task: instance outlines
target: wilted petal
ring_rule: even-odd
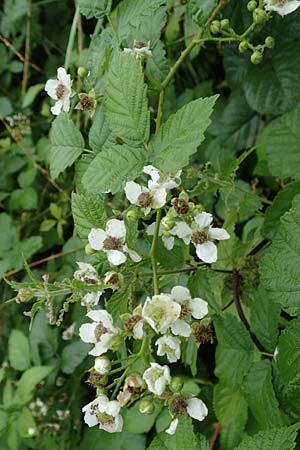
[[[217,261],[217,249],[216,245],[212,242],[210,241],[204,242],[206,243],[196,245],[196,253],[199,259],[207,263],[212,263]]]
[[[128,253],[130,257],[132,260],[132,261],[136,262],[140,262],[142,258],[141,257],[138,253],[133,250],[129,249],[127,245],[126,244],[123,246],[123,250]]]
[[[171,422],[169,426],[165,431],[167,433],[171,435],[174,435],[176,431],[178,424],[178,418],[176,418],[172,421]]]
[[[51,113],[54,115],[58,115],[60,114],[63,107],[63,101],[61,100],[57,100],[54,106],[50,108]]]

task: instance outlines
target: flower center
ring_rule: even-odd
[[[179,198],[175,198],[172,200],[172,204],[177,214],[182,215],[183,215],[187,214],[189,210],[189,206],[187,202],[183,199]]]
[[[138,202],[140,206],[145,208],[150,206],[153,198],[151,194],[147,192],[143,192],[139,195],[138,200]]]
[[[189,315],[191,311],[190,309],[187,301],[184,302],[180,304],[181,308],[180,317],[184,317],[188,315],[188,313]]]
[[[86,95],[80,98],[80,106],[82,110],[84,110],[89,111],[93,109],[94,105],[94,100],[93,98]]]
[[[169,409],[172,416],[182,415],[186,413],[186,410],[187,404],[184,398],[180,397],[176,398],[175,398],[170,402]]]
[[[88,383],[92,386],[96,388],[101,386],[105,384],[106,380],[104,376],[97,372],[96,370],[92,369],[90,372],[89,378],[87,380]]]
[[[198,344],[203,344],[208,343],[208,342],[212,344],[214,341],[213,331],[211,327],[210,326],[200,325],[199,325],[194,328],[193,333],[195,339]]]
[[[191,237],[191,241],[195,244],[202,244],[208,241],[208,235],[206,231],[204,230],[196,230],[198,231],[194,231]]]
[[[99,341],[102,335],[108,332],[108,329],[105,327],[104,326],[102,322],[101,322],[99,323],[98,323],[95,329],[95,332],[94,332],[96,340]]]
[[[280,6],[284,6],[287,2],[287,0],[273,0],[273,3],[276,5]]]
[[[134,315],[132,316],[126,320],[124,325],[126,330],[131,334],[133,333],[134,326],[141,320],[142,320],[141,316],[137,315]]]
[[[97,417],[100,423],[107,425],[112,425],[114,424],[115,420],[114,416],[110,415],[106,413],[102,413],[98,411],[97,413]]]
[[[59,83],[55,90],[56,95],[58,99],[62,99],[64,96],[66,92],[66,90],[65,86],[61,83]]]
[[[146,44],[143,42],[139,42],[135,41],[134,44],[134,48],[140,49],[146,47]]]
[[[117,250],[121,248],[121,240],[117,238],[111,236],[107,236],[104,241],[103,244],[103,249],[106,250]]]

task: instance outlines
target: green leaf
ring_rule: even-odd
[[[56,220],[52,219],[47,219],[43,221],[40,226],[39,231],[43,232],[47,232],[51,230],[56,224],[57,223]]]
[[[296,431],[299,427],[299,425],[293,425],[295,426],[276,428],[270,429],[266,431],[262,431],[253,436],[246,437],[239,446],[233,450],[293,450],[295,447],[295,440],[297,436],[297,432]]]
[[[104,111],[103,103],[97,108],[97,109],[93,119],[93,123],[90,129],[89,136],[89,144],[95,153],[97,153],[101,151],[108,138],[110,134],[110,130],[109,129],[108,124],[105,118]]]
[[[29,186],[22,189],[17,189],[12,192],[9,202],[9,208],[13,210],[18,210],[22,209],[25,210],[29,210],[36,209],[37,207],[38,201],[38,197],[37,192],[31,187]]]
[[[24,404],[30,401],[31,398],[36,385],[50,374],[53,369],[53,366],[36,366],[26,370],[22,375],[18,382],[17,387],[15,392],[14,401],[19,404]]]
[[[23,98],[22,104],[22,108],[26,108],[32,104],[37,96],[44,88],[44,83],[40,84],[42,83],[31,86],[30,86],[25,95]]]
[[[272,383],[272,370],[270,361],[266,360],[263,360],[256,363],[253,366],[243,382],[243,391],[251,411],[260,429],[265,429],[278,426],[285,425],[282,414],[279,409],[278,401],[275,395]]]
[[[75,227],[79,237],[83,240],[87,240],[89,234],[92,228],[105,228],[107,217],[103,203],[98,200],[96,196],[79,194],[72,193],[72,211]]]
[[[135,58],[133,54],[127,54],[123,52],[116,52],[110,66],[105,95],[105,112],[109,126],[113,134],[130,144],[137,144],[147,142],[149,138],[150,114],[148,109],[147,94],[147,86],[144,82],[144,76],[141,62]]]
[[[133,180],[141,174],[146,159],[144,149],[132,147],[125,145],[116,145],[110,148],[107,148],[98,154],[89,166],[83,176],[82,181],[84,188],[89,192],[110,192],[113,194],[121,190],[127,181]]]
[[[242,323],[237,320],[233,315],[225,314],[224,315],[216,318],[214,324],[218,341],[218,344],[216,352],[216,364],[215,375],[219,378],[220,382],[229,387],[237,387],[242,383],[243,379],[250,369],[253,359],[253,344],[249,334]]]
[[[116,322],[120,320],[120,315],[128,312],[128,302],[130,297],[130,293],[129,289],[124,289],[126,290],[120,290],[114,293],[107,302],[106,304],[106,308],[108,312],[112,315],[114,322]]]
[[[298,169],[300,164],[299,142],[300,140],[300,108],[298,105],[296,108],[273,121],[266,127],[259,142],[259,147],[266,155],[269,169],[272,174],[280,179],[291,178],[298,180],[300,179],[300,173]],[[284,155],[284,164],[281,162]]]
[[[87,356],[90,346],[85,343],[81,341],[75,341],[65,346],[62,352],[61,359],[61,371],[67,374],[72,374],[78,365],[80,365]]]
[[[37,433],[37,429],[36,424],[31,412],[27,407],[23,407],[18,418],[17,424],[18,430],[19,435],[24,438],[30,437],[30,428],[34,429]]]
[[[251,66],[249,70],[243,85],[245,94],[250,107],[261,114],[279,115],[288,111],[292,108],[299,102],[300,98],[299,73],[300,69],[300,55],[295,46],[288,43],[277,45],[272,53],[270,58],[266,58],[264,63],[258,66]]]
[[[158,403],[154,403],[154,410],[152,414],[147,415],[139,413],[140,400],[131,407],[126,411],[124,419],[124,429],[132,433],[136,434],[149,433],[162,409],[162,404]]]
[[[12,330],[9,338],[8,347],[8,355],[11,366],[16,370],[23,371],[27,369],[30,365],[30,352],[29,343],[27,337],[19,330],[15,329]]]
[[[291,315],[298,315],[300,311],[299,297],[300,293],[300,268],[299,264],[300,252],[300,241],[299,237],[300,233],[300,193],[294,198],[291,210],[283,215],[281,219],[281,223],[271,245],[266,251],[260,262],[259,268],[262,286],[271,294],[273,301],[281,305],[282,309]]]
[[[248,417],[248,407],[241,389],[237,388],[230,388],[219,383],[214,387],[214,408],[216,416],[221,426],[222,431],[220,437],[222,450],[231,450],[240,442]]]
[[[57,178],[60,173],[73,164],[80,155],[84,149],[84,141],[82,135],[73,122],[68,116],[67,113],[61,113],[54,121],[50,133],[50,140],[51,144],[50,153],[50,170],[52,178]]]
[[[121,433],[113,433],[111,434],[99,429],[98,427],[91,428],[85,427],[83,440],[81,441],[80,446],[75,449],[78,450],[101,450],[105,449],[114,450],[145,450],[145,436],[131,433],[124,431]]]
[[[88,19],[90,19],[94,17],[98,19],[100,19],[104,17],[109,14],[111,8],[112,2],[112,0],[79,0],[78,2],[80,13],[86,17]]]
[[[300,370],[300,323],[298,319],[294,319],[288,326],[281,334],[279,338],[278,349],[277,362],[279,373],[281,377],[286,384],[292,383],[293,385],[295,379],[299,376]],[[298,379],[298,385],[299,383],[299,377]]]
[[[164,431],[158,434],[152,441],[150,445],[147,449],[148,450],[201,450],[201,446],[199,449],[199,441],[196,436],[193,429],[192,420],[187,416],[179,416],[179,423],[175,435],[169,435]]]
[[[31,331],[29,337],[30,345],[31,347],[32,359],[35,365],[41,365],[41,360],[48,361],[52,359],[55,354],[57,350],[58,344],[58,331],[57,327],[50,326],[47,319],[44,309],[40,309],[36,314],[32,322]]]
[[[184,106],[167,120],[160,128],[157,134],[153,136],[150,142],[153,155],[153,165],[161,170],[165,172],[175,172],[188,164],[189,158],[197,149],[204,139],[204,133],[210,123],[210,117],[215,103],[218,96],[211,96],[213,97],[200,98],[191,102]]]

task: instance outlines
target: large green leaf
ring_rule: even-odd
[[[260,432],[253,436],[246,437],[239,446],[233,450],[293,450],[295,447],[295,440],[297,435],[296,431],[299,426],[295,424],[294,426],[288,427],[275,428]]]
[[[17,385],[14,398],[15,402],[19,404],[24,404],[28,402],[32,397],[35,386],[46,377],[49,375],[54,368],[53,366],[36,366],[26,370],[22,375]]]
[[[136,144],[148,141],[149,136],[150,116],[147,99],[147,86],[144,82],[144,77],[141,62],[135,58],[132,54],[127,54],[123,52],[116,52],[110,67],[105,95],[105,111],[109,126],[113,134],[124,140],[126,143]]]
[[[62,352],[61,359],[61,371],[67,374],[72,374],[78,365],[82,363],[87,356],[88,352],[91,347],[85,343],[79,340],[72,342],[66,346],[64,348]]]
[[[90,129],[89,136],[89,144],[95,153],[97,153],[101,151],[110,134],[110,130],[109,129],[108,124],[105,118],[103,104],[101,104],[96,111],[95,115],[93,119],[93,123]]]
[[[296,108],[275,120],[270,123],[265,129],[259,142],[259,146],[266,155],[269,169],[271,174],[281,179],[290,178],[298,180],[300,179],[300,173],[299,169],[300,163],[300,154],[299,150],[300,140],[300,108],[298,105]]]
[[[80,13],[82,14],[89,19],[93,18],[94,17],[98,19],[100,19],[106,15],[108,15],[110,11],[112,3],[112,0],[79,0],[78,2]]]
[[[250,369],[253,359],[253,344],[249,334],[242,323],[237,320],[233,315],[225,314],[224,315],[215,319],[214,323],[218,341],[218,344],[216,354],[216,365],[215,374],[220,380],[220,382],[229,387],[238,387],[242,382],[244,377]]]
[[[73,164],[80,155],[84,149],[84,141],[82,135],[73,122],[66,113],[61,113],[53,122],[50,134],[51,147],[50,150],[50,170],[52,178],[57,178],[60,173]]]
[[[188,164],[190,156],[196,152],[197,148],[204,139],[204,133],[210,123],[210,118],[217,96],[200,98],[191,102],[184,106],[167,120],[160,128],[157,134],[153,136],[150,143],[153,154],[153,165],[165,172],[175,172]]]
[[[30,351],[28,339],[20,330],[16,329],[12,330],[9,338],[8,347],[8,355],[10,364],[14,369],[22,371],[26,370],[30,365]]]
[[[145,157],[145,152],[143,148],[129,147],[131,146],[125,145],[116,145],[110,148],[107,148],[98,154],[88,167],[82,178],[82,183],[85,189],[90,192],[110,192],[115,193],[122,189],[127,181],[137,178],[141,173],[146,160]]]
[[[281,219],[281,223],[271,245],[262,258],[260,264],[261,283],[266,290],[270,292],[273,300],[281,305],[283,309],[291,315],[298,315],[300,312],[300,305],[299,301],[300,291],[300,268],[299,264],[300,252],[300,193],[294,199],[292,208],[289,212],[285,213]]]
[[[104,228],[105,226],[107,216],[105,210],[103,203],[94,196],[92,195],[77,194],[73,193],[72,196],[72,213],[75,226],[77,232],[79,237],[84,240],[87,240],[88,235],[92,228]]]

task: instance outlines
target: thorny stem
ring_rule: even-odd
[[[27,0],[27,17],[26,30],[25,51],[25,57],[23,73],[22,86],[22,95],[24,95],[26,91],[27,87],[28,75],[29,67],[30,53],[30,49],[31,27],[31,0]]]
[[[153,281],[154,295],[158,295],[159,293],[158,278],[157,270],[156,257],[156,246],[159,234],[159,230],[161,217],[161,209],[157,210],[155,228],[151,247],[149,255],[150,255],[152,267]]]
[[[69,36],[66,53],[64,67],[66,71],[68,70],[70,63],[71,55],[74,45],[77,28],[78,21],[79,15],[79,6],[77,5],[73,19]]]
[[[233,299],[240,319],[249,333],[251,337],[252,340],[258,349],[258,350],[264,354],[268,352],[266,350],[264,347],[260,342],[256,335],[252,332],[248,321],[245,315],[241,305],[240,298],[240,275],[237,269],[233,269]]]

